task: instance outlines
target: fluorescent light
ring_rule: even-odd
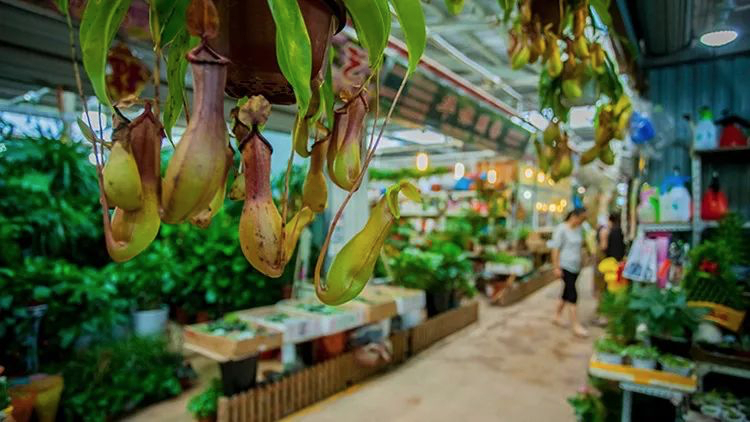
[[[427,154],[423,152],[421,152],[417,154],[416,159],[416,168],[420,171],[424,171],[428,168],[429,162],[429,158]]]
[[[463,163],[459,162],[457,162],[454,166],[454,180],[458,180],[464,177],[465,173],[465,167]]]
[[[711,47],[719,47],[730,43],[736,39],[738,35],[737,31],[731,30],[718,30],[705,33],[700,38],[700,42],[705,45]]]

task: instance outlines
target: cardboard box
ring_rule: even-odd
[[[283,337],[281,332],[273,329],[250,322],[247,322],[250,330],[246,332],[233,331],[223,335],[218,335],[208,332],[206,328],[211,322],[186,326],[184,330],[184,347],[215,360],[221,362],[240,360],[264,351],[281,347]]]
[[[345,305],[336,307],[325,305],[313,298],[302,300],[285,300],[278,303],[277,307],[286,311],[301,315],[318,320],[321,328],[321,335],[330,335],[351,329],[365,324],[365,315],[364,311],[360,306],[352,305]]]
[[[410,289],[397,286],[385,285],[368,285],[363,294],[369,295],[366,297],[384,297],[395,301],[398,315],[402,315],[412,311],[416,311],[424,309],[426,305],[426,296],[424,291],[415,289]]]
[[[299,343],[322,336],[322,330],[320,318],[308,318],[303,314],[291,312],[274,306],[268,306],[241,311],[235,313],[240,319],[253,322],[273,329],[283,333],[283,340],[284,344]]]
[[[373,323],[392,318],[398,315],[398,308],[395,299],[389,295],[379,294],[370,289],[365,289],[360,295],[351,301],[352,304],[362,306],[365,312],[365,317],[366,323]]]

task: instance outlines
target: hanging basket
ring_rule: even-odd
[[[266,0],[215,0],[220,20],[220,28],[218,36],[210,42],[212,48],[230,60],[225,90],[228,95],[235,98],[254,95],[262,95],[272,104],[294,104],[295,100],[293,89],[280,70],[277,60],[275,42],[276,27]],[[341,0],[298,0],[312,45],[312,68],[311,79],[317,75],[322,67],[326,51],[331,41],[332,35],[342,29],[346,22],[346,10]]]

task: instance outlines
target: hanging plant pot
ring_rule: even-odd
[[[230,60],[225,90],[228,95],[237,98],[245,96],[262,95],[273,104],[295,104],[294,92],[279,68],[276,57],[275,36],[275,24],[266,0],[215,0],[220,20],[220,27],[218,36],[210,42],[211,47]],[[311,79],[318,74],[323,64],[325,53],[330,43],[332,35],[342,29],[346,22],[346,10],[341,0],[298,0],[311,42],[312,50],[312,68]]]

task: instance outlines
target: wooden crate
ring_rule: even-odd
[[[529,280],[521,282],[516,281],[510,285],[505,287],[501,297],[497,301],[492,303],[501,306],[507,306],[516,303],[545,286],[556,280],[553,270],[549,269],[545,269],[532,276]]]
[[[406,360],[415,344],[414,335],[418,336],[416,344],[422,350],[438,340],[476,321],[478,317],[478,303],[472,303],[442,314],[408,331],[394,332],[390,338],[393,345],[392,362],[373,367],[363,367],[357,364],[354,358],[354,354],[350,352],[287,376],[280,380],[271,384],[262,385],[248,391],[219,399],[217,422],[261,422],[278,420],[341,391],[350,386]]]
[[[473,302],[463,306],[443,313],[411,329],[410,338],[410,353],[415,354],[426,349],[431,345],[443,338],[469,325],[478,319],[478,302]]]
[[[249,327],[258,333],[254,336],[245,338],[235,332],[227,335],[215,335],[204,330],[208,323],[196,324],[184,327],[184,348],[198,353],[220,362],[240,360],[264,351],[279,348],[282,344],[282,333],[271,328],[248,322]]]

